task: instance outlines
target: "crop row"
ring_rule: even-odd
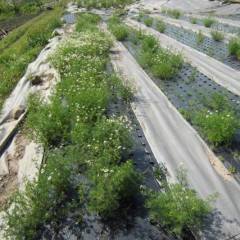
[[[23,236],[28,239],[41,238],[41,231],[44,225],[62,218],[74,207],[78,213],[77,219],[81,222],[82,214],[81,209],[83,205],[91,211],[97,212],[103,217],[108,217],[114,214],[119,207],[130,204],[132,196],[138,191],[140,178],[134,171],[131,161],[123,160],[122,154],[129,152],[132,146],[132,142],[128,127],[128,120],[124,117],[108,117],[109,99],[116,84],[120,90],[120,95],[126,100],[129,94],[117,77],[106,72],[106,66],[108,62],[108,54],[112,43],[107,36],[95,27],[100,18],[96,16],[86,14],[80,16],[75,33],[71,36],[63,40],[61,44],[51,58],[52,65],[61,73],[61,81],[57,85],[50,103],[42,103],[40,96],[31,96],[29,102],[29,114],[25,124],[31,132],[34,140],[43,144],[46,150],[46,164],[42,167],[38,178],[26,184],[26,189],[24,193],[18,192],[10,204],[14,203],[13,208],[9,210],[6,205],[6,223],[8,227],[4,229],[7,237],[21,240]]]
[[[4,39],[0,44],[1,53],[0,56],[0,70],[1,74],[0,91],[0,109],[5,99],[13,89],[19,80],[26,70],[29,63],[34,60],[41,50],[46,44],[51,37],[52,32],[55,28],[60,26],[61,24],[60,18],[63,12],[63,7],[64,3],[60,3],[53,11],[43,14],[35,19],[15,30]]]
[[[212,38],[206,36],[200,31],[196,33],[192,31],[169,24],[160,20],[154,19],[146,16],[142,18],[141,16],[136,18],[138,21],[142,22],[149,27],[151,27],[158,31],[167,35],[191,47],[212,57],[224,63],[237,70],[240,70],[239,53],[240,55],[240,38],[236,36],[229,40],[229,44],[222,42],[224,36],[222,32],[216,31],[211,31]]]
[[[215,151],[226,164],[232,173],[238,173],[239,167],[239,149],[237,146],[238,137],[237,133],[239,129],[239,98],[199,72],[189,64],[183,62],[179,54],[173,54],[168,50],[164,49],[159,45],[158,40],[151,36],[146,35],[142,32],[131,29],[122,24],[118,33],[117,26],[113,32],[119,38],[124,29],[126,37],[122,38],[124,44],[156,83],[165,93],[172,102],[184,116],[200,133],[209,143]]]
[[[207,28],[211,28],[215,30],[227,32],[235,34],[239,34],[240,32],[240,28],[236,26],[235,26],[220,22],[212,16],[207,16],[204,18],[192,17],[183,15],[181,11],[177,9],[163,9],[160,14],[166,16],[171,17],[176,19],[180,19],[191,23],[207,27]]]
[[[186,181],[184,181],[183,185],[173,184],[167,184],[163,187],[165,192],[158,193],[151,191],[147,193],[146,205],[149,210],[149,215],[152,220],[157,223],[162,224],[175,233],[180,234],[182,230],[188,227],[196,226],[199,227],[202,219],[211,209],[209,199],[204,202],[200,199],[195,199],[196,195],[192,196],[188,195],[191,191]],[[159,79],[164,79],[163,82],[167,82],[167,80],[174,78],[179,69],[182,65],[182,59],[180,54],[173,54],[168,50],[162,48],[154,37],[146,35],[141,31],[136,31],[123,24],[122,21],[113,14],[108,20],[108,28],[118,40],[122,42],[138,61],[140,64],[154,80]],[[177,196],[184,195],[187,194],[186,198],[191,198],[196,204],[194,207],[195,211],[191,213],[188,217],[182,215],[187,212],[183,205],[189,206],[189,202],[178,200],[173,196]],[[180,167],[175,175],[179,176],[178,171],[181,172],[181,176],[186,176],[186,169]],[[176,214],[176,202],[174,201],[181,202],[178,209],[178,217]],[[201,212],[198,207],[201,205],[203,207]],[[199,218],[195,215],[199,212]],[[179,178],[181,184],[183,179]],[[190,221],[194,218],[194,223]],[[156,171],[156,176],[159,174]],[[213,200],[216,197],[212,196]],[[180,198],[184,200],[184,197]]]
[[[136,1],[137,0],[78,0],[76,1],[79,8],[82,7],[86,8],[88,11],[91,8],[95,8],[99,9],[103,8],[118,7],[120,7],[119,6],[123,8],[123,7]]]

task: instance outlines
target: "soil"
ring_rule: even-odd
[[[9,198],[17,191],[19,183],[18,180],[18,164],[19,160],[23,157],[25,152],[25,148],[30,142],[30,141],[26,136],[19,132],[14,139],[14,146],[15,144],[13,151],[7,151],[6,154],[6,159],[9,170],[9,174],[4,175],[0,177],[0,208],[2,208],[4,204],[8,202]]]

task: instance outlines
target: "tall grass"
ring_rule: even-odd
[[[43,47],[48,41],[51,36],[53,30],[61,25],[60,18],[63,12],[63,5],[59,4],[53,11],[45,13],[35,19],[34,19],[17,29],[5,39],[5,41],[0,43],[0,51],[2,51],[0,55],[0,70],[1,74],[0,89],[0,107],[1,109],[4,100],[9,94],[13,89],[17,83],[24,73],[29,63],[34,60],[40,51]]]
[[[91,8],[96,8],[100,9],[102,8],[119,7],[123,7],[136,1],[137,0],[77,0],[77,3],[78,7],[83,7],[87,9],[88,11]]]

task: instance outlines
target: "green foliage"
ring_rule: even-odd
[[[235,55],[236,56],[240,59],[240,37],[235,36],[237,37],[232,37],[229,41],[228,46],[228,50],[231,55]]]
[[[236,112],[234,108],[228,103],[227,97],[218,93],[214,93],[209,100],[207,97],[205,105],[206,103],[206,107],[200,111],[196,112],[193,122],[198,126],[205,137],[208,141],[216,146],[220,145],[225,144],[227,145],[231,143],[238,129],[239,125],[238,117]]]
[[[111,216],[116,209],[130,203],[139,186],[139,177],[135,172],[130,161],[124,162],[126,155],[132,147],[132,141],[130,133],[130,124],[127,118],[123,117],[106,119],[105,112],[108,105],[108,95],[112,95],[113,89],[118,88],[122,98],[129,97],[124,85],[120,83],[120,79],[115,76],[108,77],[106,73],[107,60],[111,42],[106,35],[95,28],[91,31],[80,28],[80,34],[76,32],[61,43],[50,58],[51,62],[58,70],[61,76],[61,81],[57,83],[56,88],[48,103],[44,103],[38,98],[31,97],[29,103],[29,114],[26,121],[35,138],[45,145],[46,149],[58,144],[59,150],[51,150],[52,155],[47,153],[46,164],[42,169],[38,179],[28,183],[24,193],[19,192],[13,200],[14,204],[14,209],[6,209],[6,222],[9,226],[6,230],[6,235],[11,239],[35,239],[42,225],[46,225],[59,218],[65,217],[72,200],[69,199],[69,191],[72,190],[73,182],[78,172],[84,172],[90,182],[88,187],[81,185],[78,188],[87,193],[90,202],[85,204],[93,211],[97,211],[103,216]],[[82,16],[88,23],[93,25],[97,23],[92,16]],[[107,80],[109,80],[109,88],[107,88]],[[82,191],[79,197],[83,198]]]
[[[104,8],[108,8],[106,9],[113,7],[120,7],[122,8],[129,4],[130,4],[136,1],[137,0],[77,0],[77,3],[78,7],[84,7],[88,10],[90,10],[90,8],[97,8],[99,9]]]
[[[63,107],[60,100],[56,98],[50,103],[42,103],[41,99],[30,98],[29,105],[29,109],[30,113],[27,119],[26,124],[32,131],[33,137],[35,141],[40,142],[46,146],[55,145],[53,146],[59,145],[62,141],[67,140],[67,137],[69,129],[70,121],[69,123],[70,116],[66,107]]]
[[[190,20],[192,24],[197,24],[197,19],[195,18],[191,18],[191,20]]]
[[[121,204],[130,202],[139,189],[139,184],[140,180],[138,175],[136,174],[130,161],[128,161],[118,166],[110,167],[112,166],[105,167],[103,166],[102,168],[98,166],[92,169],[90,177],[94,183],[94,187],[89,191],[90,202],[89,207],[91,211],[95,211],[99,213],[103,217],[109,217],[114,215],[115,211],[119,208]]]
[[[216,198],[218,194],[214,194],[210,196],[205,200],[198,197],[195,191],[188,188],[187,181],[187,171],[183,168],[178,170],[178,176],[180,180],[180,183],[174,184],[168,184],[165,188],[165,192],[161,193],[157,193],[151,192],[147,200],[146,205],[149,210],[149,215],[152,220],[168,228],[173,232],[177,234],[180,234],[184,228],[191,227],[200,227],[202,219],[207,216],[208,213],[212,211],[212,203]]]
[[[220,42],[224,40],[224,33],[216,30],[212,30],[211,33],[211,35],[214,41]]]
[[[171,50],[164,49],[160,46],[157,40],[152,36],[144,36],[141,47],[142,56],[141,63],[144,67],[148,67],[150,70],[154,75],[163,79],[168,79],[175,75],[182,61],[181,55],[177,54],[173,54],[169,51]]]
[[[76,26],[76,30],[77,32],[90,31],[96,30],[97,28],[96,24],[100,22],[101,19],[99,15],[95,14],[87,13],[80,13],[79,15],[78,13],[78,18]]]
[[[205,35],[200,31],[197,33],[196,34],[197,43],[199,44],[203,43],[205,39]]]
[[[152,26],[153,22],[153,19],[148,17],[144,19],[144,24],[148,27]]]
[[[39,17],[31,21],[32,24],[27,23],[25,28],[25,25],[21,27],[19,31],[16,29],[14,33],[8,37],[6,39],[2,46],[0,45],[1,52],[0,57],[0,70],[1,74],[0,91],[0,95],[2,99],[5,99],[15,86],[17,82],[24,73],[28,64],[35,58],[42,48],[42,47],[47,41],[51,36],[52,31],[61,24],[60,17],[63,11],[62,7],[56,7],[53,11],[43,14]],[[5,47],[9,47],[5,49]]]
[[[146,204],[149,209],[149,215],[151,219],[160,224],[165,226],[175,233],[180,234],[183,229],[187,227],[200,227],[201,221],[212,209],[211,205],[208,200],[204,200],[199,198],[193,190],[185,190],[181,184],[171,184],[165,193],[159,193],[161,194],[153,193],[151,194]]]
[[[164,33],[166,29],[166,24],[162,21],[161,20],[157,20],[156,23],[156,27],[157,31],[161,32],[159,33]]]
[[[122,100],[127,102],[132,100],[133,96],[134,96],[133,91],[129,85],[125,82],[125,83],[122,82],[122,78],[121,80],[118,76],[114,75],[111,75],[109,81],[110,79],[110,83],[112,88],[117,87],[117,89],[120,95]]]
[[[232,141],[237,131],[239,126],[239,122],[237,117],[235,113],[233,111],[225,109],[221,111],[215,110],[217,111],[212,111],[203,109],[205,110],[197,112],[195,117],[194,122],[200,129],[203,134],[208,141],[216,146],[223,144],[229,145]]]
[[[208,17],[204,19],[203,22],[204,26],[208,28],[210,28],[215,21],[215,20],[210,17]]]
[[[128,28],[124,25],[123,24],[117,25],[110,24],[109,26],[109,30],[111,31],[118,41],[123,41],[129,36],[129,32]]]
[[[166,12],[167,14],[176,19],[179,19],[181,15],[181,11],[178,9],[167,9]]]
[[[71,160],[67,156],[63,156],[59,154],[54,154],[49,157],[48,162],[42,169],[38,180],[36,177],[32,182],[28,181],[26,184],[26,188],[24,192],[18,192],[13,198],[10,204],[14,202],[13,208],[7,208],[10,206],[6,206],[5,213],[6,213],[5,220],[8,227],[2,226],[5,231],[5,237],[18,240],[27,239],[34,239],[39,229],[43,224],[48,222],[52,219],[61,217],[61,210],[60,205],[64,204],[68,192],[71,188],[71,182],[73,174]]]

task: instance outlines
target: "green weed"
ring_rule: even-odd
[[[204,26],[208,28],[210,28],[215,21],[215,20],[209,17],[208,17],[204,19],[203,22]]]
[[[162,21],[161,20],[157,20],[156,23],[156,27],[157,31],[161,32],[159,33],[164,33],[166,29],[166,24]]]
[[[211,33],[211,35],[214,41],[220,42],[224,40],[224,33],[216,30],[212,30]]]

